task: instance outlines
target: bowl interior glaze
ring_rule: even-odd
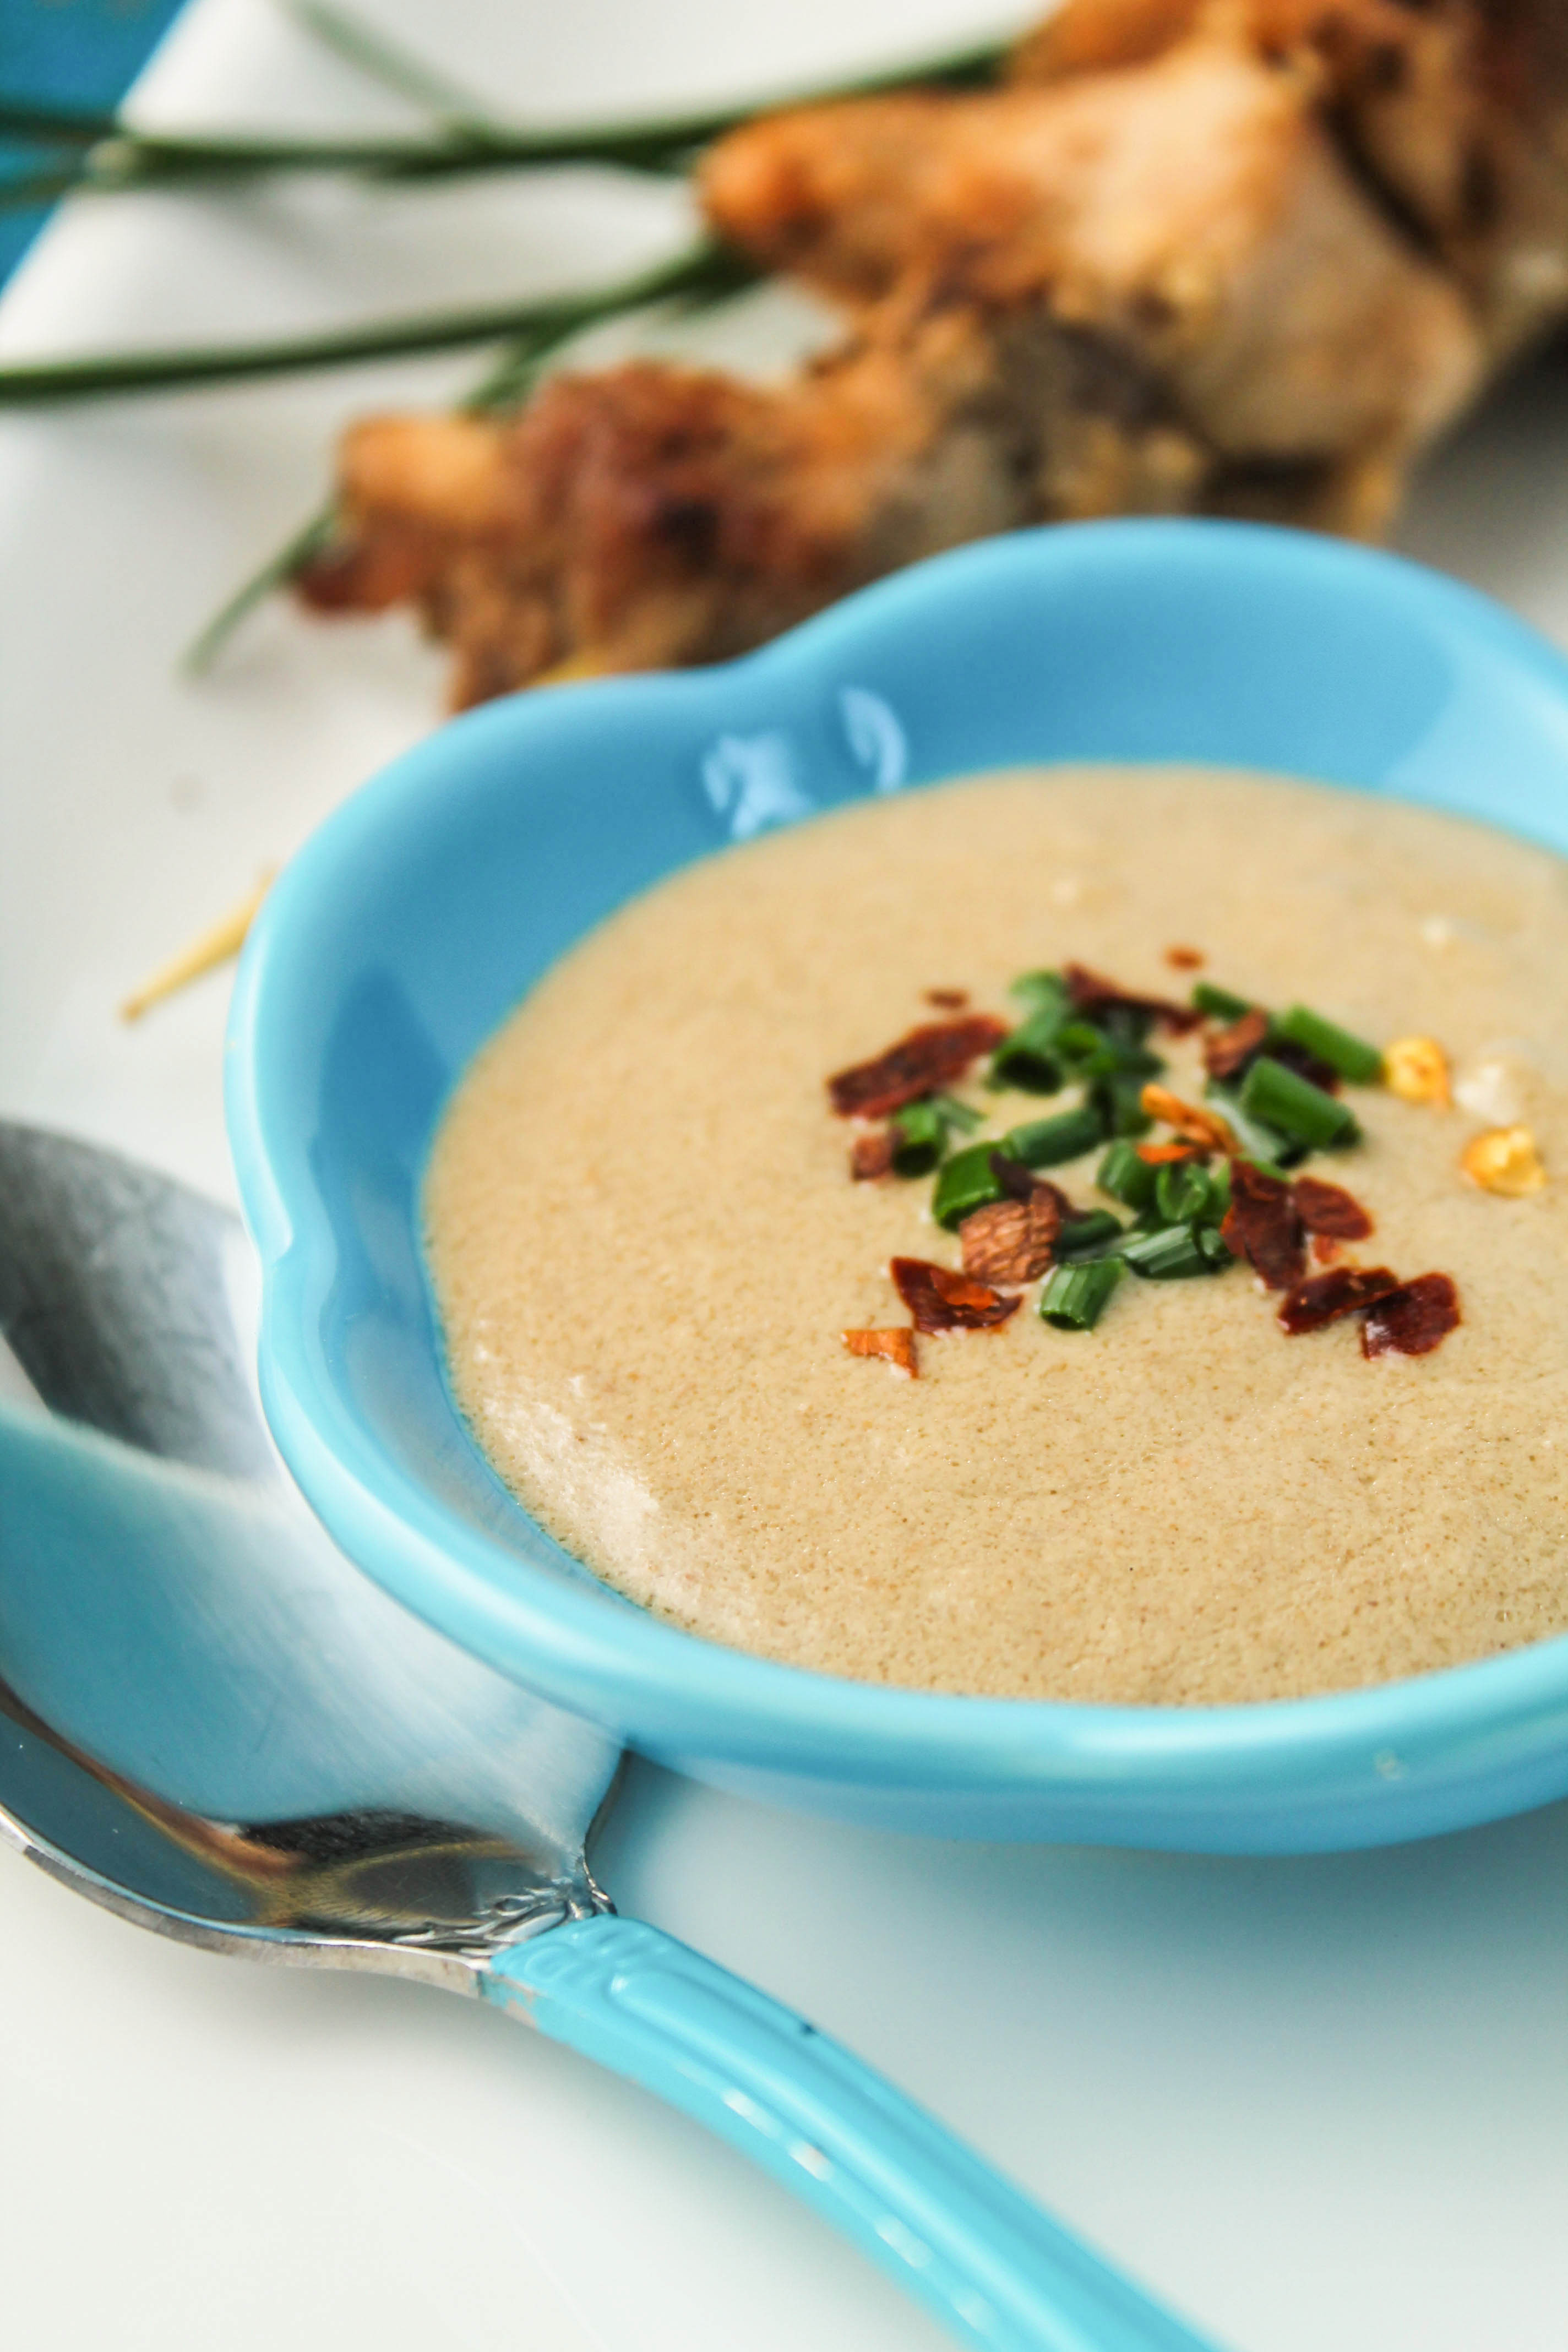
[[[1314,538],[1237,524],[1151,521],[1059,527],[980,544],[901,573],[733,666],[520,696],[455,720],[364,787],[317,833],[274,887],[244,957],[227,1056],[229,1124],[244,1204],[265,1265],[262,1388],[277,1440],[307,1496],[349,1555],[409,1607],[515,1678],[685,1771],[818,1811],[937,1833],[1089,1840],[1235,1852],[1327,1849],[1422,1835],[1568,1793],[1568,1639],[1406,1683],[1305,1701],[1201,1710],[946,1697],[834,1680],[720,1647],[668,1626],[604,1588],[532,1522],[493,1477],[448,1399],[419,1244],[417,1187],[436,1121],[465,1062],[547,965],[627,896],[721,845],[855,797],[1020,762],[1174,760],[1283,772],[1473,814],[1568,851],[1568,663],[1486,599],[1398,560]]]

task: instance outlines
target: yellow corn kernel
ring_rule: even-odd
[[[1451,1097],[1448,1062],[1441,1047],[1431,1038],[1414,1036],[1395,1041],[1386,1048],[1384,1057],[1384,1080],[1390,1091],[1405,1101],[1450,1107]]]
[[[1520,1125],[1490,1130],[1473,1139],[1461,1156],[1460,1165],[1465,1175],[1480,1188],[1505,1197],[1520,1197],[1543,1188],[1546,1177],[1532,1132],[1527,1126]]]

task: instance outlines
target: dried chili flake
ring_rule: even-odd
[[[1314,1332],[1347,1315],[1363,1312],[1403,1289],[1398,1278],[1388,1268],[1363,1268],[1346,1265],[1304,1280],[1292,1288],[1279,1308],[1278,1319],[1288,1337]]]
[[[1204,1016],[1198,1010],[1162,998],[1134,994],[1081,965],[1071,961],[1064,967],[1063,980],[1075,1008],[1089,1018],[1117,1011],[1134,1013],[1160,1024],[1177,1035],[1186,1034],[1198,1025]]]
[[[1211,1147],[1192,1140],[1161,1143],[1143,1143],[1135,1147],[1137,1158],[1151,1167],[1178,1164],[1204,1160],[1211,1156]]]
[[[1434,1350],[1462,1320],[1456,1286],[1448,1276],[1435,1271],[1415,1278],[1377,1300],[1366,1314],[1362,1326],[1361,1343],[1363,1355],[1370,1360],[1390,1353],[1421,1355]]]
[[[913,1030],[873,1059],[837,1073],[826,1081],[833,1109],[841,1117],[884,1118],[926,1093],[958,1082],[976,1059],[994,1047],[1008,1033],[1007,1024],[991,1015],[973,1015],[950,1022],[925,1024]]]
[[[1051,1265],[1063,1218],[1056,1188],[1043,1185],[1035,1188],[1026,1202],[1011,1198],[981,1209],[964,1219],[959,1229],[964,1275],[978,1282],[1016,1286],[1035,1280]]]
[[[896,1130],[889,1128],[857,1137],[851,1148],[849,1163],[852,1179],[857,1181],[877,1180],[891,1172],[899,1139]]]
[[[906,1327],[845,1330],[841,1335],[844,1345],[855,1356],[867,1358],[879,1358],[911,1378],[919,1377],[914,1330]]]
[[[1168,1088],[1152,1081],[1142,1087],[1140,1105],[1145,1114],[1172,1127],[1182,1142],[1196,1146],[1201,1151],[1232,1153],[1237,1149],[1236,1137],[1226,1120],[1210,1110],[1185,1102]]]
[[[1310,1234],[1340,1241],[1359,1241],[1369,1237],[1374,1229],[1373,1218],[1347,1190],[1310,1176],[1298,1177],[1290,1188],[1300,1219]]]
[[[924,1001],[933,1008],[953,1012],[962,1011],[970,1002],[969,993],[966,990],[955,988],[933,987],[924,991]]]
[[[1021,1302],[1017,1297],[1003,1297],[996,1290],[964,1275],[930,1262],[897,1256],[890,1263],[890,1276],[911,1314],[916,1330],[928,1333],[985,1328],[1000,1324],[1016,1312]]]
[[[1173,969],[1181,971],[1193,971],[1201,969],[1206,960],[1202,952],[1189,946],[1174,945],[1164,950],[1164,960]]]
[[[1231,1083],[1241,1077],[1268,1042],[1269,1025],[1268,1014],[1256,1008],[1205,1040],[1203,1056],[1206,1074],[1222,1084]]]
[[[1243,1158],[1231,1160],[1231,1205],[1219,1230],[1234,1255],[1247,1258],[1268,1289],[1289,1291],[1301,1282],[1305,1261],[1301,1220],[1289,1186]]]
[[[1338,1262],[1343,1245],[1334,1237],[1319,1234],[1311,1235],[1310,1255],[1314,1264],[1323,1266],[1329,1266]]]

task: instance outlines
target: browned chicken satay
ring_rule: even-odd
[[[1364,202],[1338,166],[1300,77],[1208,36],[1148,69],[973,99],[925,98],[813,110],[732,136],[711,160],[707,193],[722,226],[741,228],[738,180],[752,190],[746,240],[765,250],[766,188],[832,175],[823,251],[854,242],[885,191],[903,190],[907,253],[893,291],[860,310],[853,341],[777,391],[648,363],[553,383],[518,422],[374,420],[348,436],[342,468],[342,539],[304,575],[303,593],[319,609],[364,609],[411,599],[458,656],[454,698],[466,703],[574,666],[626,668],[718,659],[758,643],[854,586],[924,553],[1018,523],[1122,511],[1245,510],[1349,529],[1376,528],[1395,491],[1405,457],[1463,401],[1479,360],[1463,301]]]
[[[1291,50],[1274,63],[1210,22],[1152,61],[994,93],[869,100],[778,116],[730,136],[707,159],[702,191],[716,227],[760,258],[847,297],[914,272],[989,303],[1038,302],[1056,319],[1111,339],[1165,383],[1177,413],[1235,468],[1302,470],[1304,518],[1351,530],[1376,530],[1385,519],[1408,457],[1454,415],[1477,385],[1481,342],[1464,295],[1363,190],[1321,117],[1321,70]]]
[[[1165,412],[1160,389],[1088,339],[1023,310],[1002,315],[900,296],[868,319],[866,335],[778,392],[649,362],[549,383],[517,420],[396,417],[366,420],[347,436],[341,459],[341,537],[301,577],[300,593],[316,610],[371,610],[410,600],[456,655],[452,698],[459,707],[545,677],[713,661],[753,646],[854,587],[923,554],[1039,519],[1190,508],[1211,459]]]
[[[1557,313],[1568,299],[1568,7],[1560,0],[1070,0],[1016,51],[1011,68],[1016,79],[1040,84],[1152,63],[1206,26],[1247,45],[1263,60],[1313,64],[1321,71],[1320,109],[1350,168],[1397,226],[1458,272],[1478,305],[1491,348],[1503,352]]]

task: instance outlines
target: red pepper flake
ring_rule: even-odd
[[[914,1330],[903,1327],[887,1328],[846,1330],[841,1335],[843,1343],[853,1355],[865,1358],[879,1358],[910,1378],[919,1377]]]
[[[1344,1188],[1308,1176],[1298,1177],[1290,1188],[1299,1216],[1309,1233],[1338,1241],[1359,1241],[1368,1238],[1374,1229],[1372,1216]]]
[[[1435,1349],[1461,1319],[1456,1286],[1448,1276],[1435,1271],[1415,1278],[1378,1300],[1367,1313],[1362,1326],[1361,1343],[1363,1356],[1370,1360],[1387,1354],[1423,1355]]]
[[[1027,1202],[1008,1199],[979,1209],[963,1220],[959,1228],[964,1274],[978,1282],[1016,1286],[1031,1282],[1052,1265],[1062,1217],[1057,1188],[1042,1185],[1033,1190]]]
[[[976,1059],[992,1049],[1008,1034],[1008,1024],[991,1015],[973,1015],[959,1020],[919,1026],[870,1061],[851,1066],[827,1079],[832,1108],[841,1117],[882,1118],[925,1094],[959,1081]]]
[[[1208,1076],[1221,1083],[1229,1083],[1243,1076],[1267,1043],[1269,1024],[1267,1013],[1256,1008],[1208,1038],[1204,1045],[1204,1064]]]
[[[936,1264],[897,1256],[890,1261],[890,1276],[911,1314],[916,1330],[930,1333],[991,1328],[1007,1319],[1022,1304],[1018,1297],[1004,1297],[994,1288]]]
[[[895,1129],[888,1128],[857,1137],[851,1148],[849,1165],[852,1179],[857,1181],[878,1180],[891,1172],[899,1139]]]
[[[1179,971],[1194,971],[1202,968],[1206,959],[1202,952],[1189,946],[1177,945],[1167,948],[1164,953],[1164,959],[1171,967]]]
[[[1211,1156],[1212,1147],[1196,1141],[1180,1141],[1163,1143],[1144,1143],[1135,1147],[1137,1156],[1146,1164],[1155,1167],[1205,1160]]]
[[[957,1012],[966,1007],[970,1001],[969,992],[963,989],[935,987],[924,991],[924,1001],[933,1008]]]
[[[1341,1255],[1342,1244],[1333,1237],[1321,1234],[1313,1234],[1310,1245],[1310,1254],[1314,1263],[1324,1267],[1337,1263]]]
[[[1198,1011],[1161,998],[1133,994],[1080,964],[1070,962],[1064,967],[1064,981],[1074,1007],[1089,1018],[1118,1009],[1142,1014],[1177,1034],[1186,1034],[1200,1024],[1204,1015]]]
[[[1278,1318],[1287,1337],[1313,1332],[1345,1315],[1360,1313],[1399,1293],[1404,1286],[1388,1268],[1365,1268],[1345,1265],[1301,1281],[1291,1290],[1279,1307]]]
[[[1231,1206],[1219,1230],[1235,1255],[1247,1258],[1269,1289],[1289,1291],[1301,1282],[1305,1263],[1301,1220],[1289,1185],[1239,1157],[1231,1160]]]

